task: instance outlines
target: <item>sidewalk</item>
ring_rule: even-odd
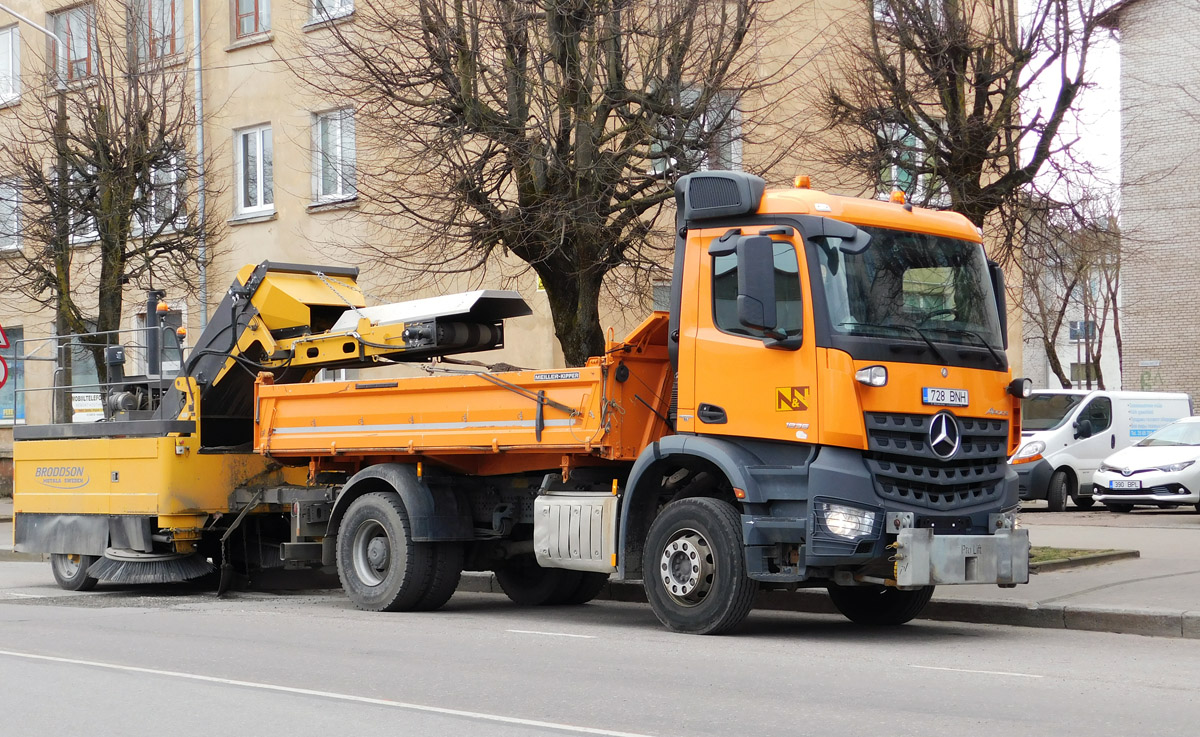
[[[1050,524],[1042,518],[1030,516],[1028,527],[1033,545],[1072,548],[1114,548],[1140,551],[1141,557],[1035,574],[1029,584],[1007,589],[991,586],[940,587],[921,618],[936,620],[1114,632],[1200,639],[1200,561],[1195,554],[1200,538],[1200,515],[1195,515],[1182,527],[1123,527]],[[761,608],[820,613],[836,613],[823,590],[803,590],[796,592],[763,592],[757,605]],[[40,560],[41,556],[11,552],[12,500],[0,497],[0,560]],[[459,590],[501,593],[490,573],[465,573]],[[640,584],[611,584],[600,598],[627,601],[645,601]]]

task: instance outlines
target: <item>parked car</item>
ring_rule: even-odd
[[[1093,498],[1114,512],[1128,512],[1138,503],[1170,508],[1192,503],[1200,512],[1200,417],[1188,417],[1170,424],[1134,445],[1110,456],[1101,463],[1093,478]]]
[[[1092,507],[1093,476],[1101,461],[1116,451],[1126,448],[1179,418],[1191,416],[1191,398],[1185,393],[1160,393],[1094,390],[1038,390],[1022,402],[1022,444],[1009,461],[1018,475],[1021,500],[1046,499],[1050,511],[1062,511],[1070,497],[1080,509]]]

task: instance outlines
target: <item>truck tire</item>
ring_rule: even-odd
[[[597,597],[608,582],[610,575],[603,573],[583,572],[579,583],[574,590],[562,603],[568,605],[580,605],[589,602]]]
[[[1095,499],[1090,496],[1075,496],[1071,498],[1076,507],[1083,510],[1091,509],[1095,503]]]
[[[360,609],[371,611],[402,611],[415,609],[430,591],[436,556],[433,544],[412,542],[408,517],[400,498],[392,493],[376,492],[363,495],[351,504],[340,524],[336,544],[337,569],[343,588],[352,602]]]
[[[52,574],[60,588],[70,591],[90,591],[98,583],[98,579],[87,575],[89,568],[98,560],[98,556],[60,554],[51,554],[51,562]]]
[[[1046,496],[1049,511],[1054,512],[1060,512],[1065,510],[1068,495],[1069,475],[1065,469],[1055,470],[1049,481]]]
[[[582,573],[578,571],[555,568],[540,567],[532,554],[519,555],[494,569],[498,584],[511,601],[521,606],[539,606],[565,604],[580,585]]]
[[[894,626],[906,623],[918,616],[931,599],[935,586],[926,586],[916,590],[903,590],[877,585],[843,587],[831,584],[827,590],[836,608],[848,619],[857,624],[869,626]]]
[[[692,634],[720,634],[731,630],[743,621],[752,608],[758,585],[747,576],[740,518],[733,506],[721,500],[705,497],[684,498],[668,504],[651,525],[644,550],[643,567],[643,584],[648,601],[660,622],[673,631]]]
[[[452,597],[460,581],[464,563],[464,549],[462,544],[457,542],[435,543],[433,571],[429,587],[424,596],[417,603],[413,609],[421,611],[432,611],[440,608]]]

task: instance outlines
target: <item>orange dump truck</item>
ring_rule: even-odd
[[[654,613],[671,630],[696,633],[726,632],[745,618],[759,588],[824,587],[843,614],[857,622],[896,625],[917,616],[937,585],[983,583],[1011,586],[1028,580],[1028,537],[1015,526],[1018,481],[1004,460],[1015,450],[1026,380],[1012,380],[1007,363],[1002,275],[986,258],[976,229],[959,215],[797,189],[767,191],[761,179],[739,172],[702,172],[679,180],[677,238],[670,305],[580,368],[489,371],[433,360],[426,377],[312,381],[319,369],[426,360],[503,345],[503,320],[529,312],[516,294],[490,291],[367,308],[349,270],[269,264],[245,268],[177,376],[124,379],[147,403],[83,430],[51,426],[27,429],[16,445],[16,548],[51,553],[59,583],[75,588],[137,575],[142,564],[181,572],[180,557],[238,566],[335,566],[349,599],[370,610],[435,609],[451,597],[463,570],[491,570],[508,596],[521,604],[578,604],[592,599],[609,579],[641,580]],[[115,479],[102,516],[88,496],[37,482],[63,472],[92,479],[80,448],[105,438],[109,471],[143,468],[158,497],[119,503]],[[189,463],[225,459],[216,484],[187,486]],[[119,444],[140,432],[160,444],[124,461]],[[68,529],[89,543],[72,550]],[[191,495],[181,505],[172,484]]]

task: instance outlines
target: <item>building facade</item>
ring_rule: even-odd
[[[1192,0],[1124,0],[1113,6],[1103,18],[1118,31],[1120,44],[1122,289],[1123,387],[1130,390],[1183,391],[1200,401],[1200,334],[1196,321],[1200,311],[1200,264],[1188,245],[1196,192],[1200,190],[1200,110],[1195,91],[1200,88],[1200,4]]]

